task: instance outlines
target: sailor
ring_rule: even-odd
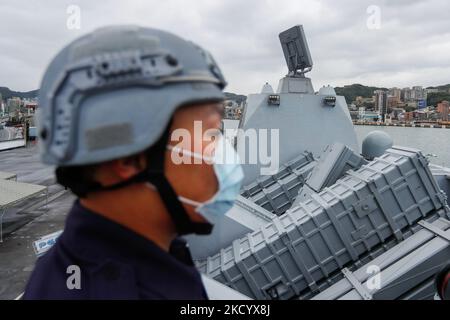
[[[134,26],[113,26],[99,29],[70,43],[52,60],[42,80],[39,96],[38,128],[41,157],[44,163],[55,166],[57,181],[78,196],[67,216],[64,230],[54,246],[38,260],[25,290],[23,299],[208,299],[200,276],[193,263],[186,245],[181,236],[189,234],[207,235],[231,207],[239,191],[243,173],[238,161],[220,161],[218,154],[234,160],[234,150],[220,134],[224,95],[222,91],[226,84],[223,75],[211,55],[200,47],[173,34],[159,30]]]

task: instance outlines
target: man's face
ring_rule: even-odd
[[[184,150],[209,157],[213,149],[221,127],[221,122],[223,114],[223,103],[210,103],[208,104],[194,105],[179,109],[174,115],[168,144]],[[186,198],[200,202],[208,201],[218,191],[218,182],[211,163],[192,156],[187,153],[183,153],[167,150],[165,162],[165,172],[168,179],[177,194]],[[204,218],[195,212],[194,206],[184,204],[185,208],[190,216],[191,220],[197,222],[205,222]]]

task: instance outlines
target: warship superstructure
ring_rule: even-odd
[[[249,95],[239,125],[241,130],[255,129],[278,130],[279,143],[272,152],[278,152],[280,166],[274,173],[261,175],[262,163],[244,164],[245,184],[235,205],[227,214],[224,222],[208,237],[187,237],[199,270],[209,279],[225,285],[210,292],[213,298],[221,298],[221,292],[236,293],[235,298],[272,299],[433,299],[435,295],[434,276],[450,258],[450,211],[447,203],[450,187],[450,169],[431,165],[420,150],[392,145],[392,139],[378,132],[365,139],[362,147],[358,144],[345,99],[328,86],[315,92],[310,78],[305,75],[314,66],[302,26],[294,26],[279,35],[289,73],[281,79],[275,93],[269,83],[264,85],[261,93]],[[238,133],[236,137],[237,145],[241,141]]]

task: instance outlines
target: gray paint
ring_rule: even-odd
[[[369,263],[359,268],[353,272],[354,276],[372,296],[373,299],[395,299],[402,295],[410,296],[409,298],[417,297],[431,298],[434,294],[434,287],[428,285],[428,279],[434,275],[448,259],[450,255],[450,242],[435,236],[432,232],[422,228],[422,229],[387,252],[376,258]],[[332,299],[357,300],[363,299],[357,291],[347,279],[343,279],[332,286],[314,297],[313,300],[328,300]],[[372,265],[380,267],[380,288],[378,289],[367,285],[369,279],[374,275],[367,272],[368,268]],[[438,219],[432,225],[450,236],[450,221],[443,218]],[[421,282],[424,282],[425,290],[417,290],[415,287],[419,286]]]
[[[418,150],[397,147],[388,150],[382,157],[376,159],[354,172],[350,172],[335,184],[312,196],[309,200],[290,210],[258,230],[234,241],[232,246],[223,249],[216,255],[209,257],[201,270],[213,278],[251,297],[259,299],[272,299],[276,296],[281,299],[293,298],[306,290],[312,293],[323,289],[324,283],[320,281],[327,277],[331,283],[331,275],[351,262],[356,262],[365,254],[376,255],[374,249],[388,241],[401,242],[417,227],[417,221],[435,216],[437,210],[444,209],[439,215],[448,216],[448,209],[445,205],[442,193],[439,189],[429,169],[425,158]]]
[[[219,251],[223,248],[231,244],[234,240],[243,236],[248,233],[256,230],[268,223],[274,218],[274,215],[263,208],[243,197],[239,196],[234,205],[226,214],[220,222],[216,223],[211,234],[206,236],[192,235],[184,236],[188,242],[193,259],[198,260],[205,259]]]
[[[243,130],[254,128],[263,129],[274,129],[279,130],[279,163],[283,164],[294,158],[301,153],[307,151],[312,152],[314,156],[318,156],[328,144],[339,142],[358,152],[359,150],[356,136],[344,98],[338,96],[335,107],[324,106],[323,100],[326,96],[307,93],[279,93],[281,101],[278,108],[267,104],[267,94],[254,94],[249,96],[244,117],[240,124]],[[244,164],[243,168],[245,173],[244,184],[248,184],[255,180],[260,174],[261,163],[255,164]],[[298,82],[298,80],[285,78],[285,82]]]

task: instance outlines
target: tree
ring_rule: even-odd
[[[372,97],[375,90],[388,90],[385,88],[381,88],[375,87],[365,86],[361,84],[354,84],[350,85],[347,85],[343,87],[336,87],[335,90],[337,95],[343,95],[346,99],[347,104],[351,103],[355,100],[357,96],[360,96],[366,98]]]
[[[407,112],[411,112],[416,110],[416,108],[417,107],[408,105],[405,107],[405,111]]]
[[[444,100],[450,101],[450,93],[444,92],[438,92],[436,93],[429,93],[427,96],[427,105],[430,106],[435,106],[440,102]]]

